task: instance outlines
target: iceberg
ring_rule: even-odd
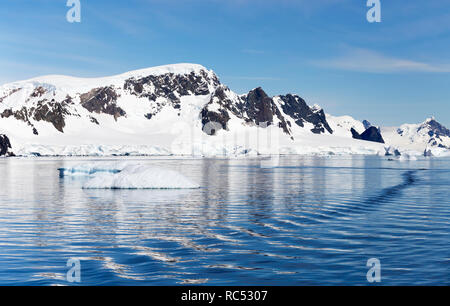
[[[90,176],[89,180],[83,185],[83,189],[195,189],[200,187],[178,172],[157,167],[136,164],[138,165],[128,165],[121,169],[104,168],[105,171],[98,171],[89,174]]]
[[[87,163],[76,165],[72,167],[64,168],[59,168],[60,177],[69,176],[87,176],[92,175],[96,173],[102,172],[111,173],[118,173],[123,170],[127,166],[131,164],[124,162],[113,162],[107,163],[95,162],[93,163]]]

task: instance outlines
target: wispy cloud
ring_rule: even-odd
[[[324,68],[353,71],[375,73],[392,73],[415,72],[442,73],[450,73],[450,64],[442,64],[430,63],[388,56],[381,53],[365,49],[355,48],[351,48],[344,55],[327,59],[312,61],[313,65]]]

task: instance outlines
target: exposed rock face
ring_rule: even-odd
[[[353,127],[351,130],[352,135],[354,139],[358,139],[368,141],[381,143],[385,143],[383,138],[378,128],[371,126],[371,127],[361,134],[359,134]]]
[[[47,91],[46,89],[41,86],[38,87],[37,86],[31,95],[31,97],[36,98],[36,97],[40,97],[46,93]]]
[[[333,131],[327,122],[325,113],[323,109],[322,109],[315,111],[310,121],[307,120],[310,118],[306,118],[307,121],[315,125],[315,126],[311,131],[316,134],[318,134],[325,133],[325,129],[331,134],[333,134]]]
[[[369,121],[365,120],[362,121],[362,122],[364,126],[364,127],[366,130],[370,128],[372,125]]]
[[[178,100],[178,96],[196,95],[196,96],[210,94],[208,84],[213,84],[216,86],[220,85],[219,81],[216,77],[210,78],[206,72],[202,70],[199,75],[193,72],[187,75],[182,75],[170,73],[157,76],[152,75],[139,79],[131,78],[125,81],[124,89],[137,96],[149,98],[150,100],[154,101],[159,97],[163,97]]]
[[[67,108],[67,102],[65,101],[59,103],[52,100],[50,103],[45,100],[38,102],[36,108],[31,108],[31,112],[33,115],[33,119],[37,121],[46,121],[52,123],[55,128],[62,133],[64,132],[63,129],[65,126],[65,116],[70,114]]]
[[[424,151],[424,157],[433,157],[433,155],[431,149],[426,148]]]
[[[32,119],[36,121],[45,121],[53,124],[56,129],[62,133],[65,126],[65,116],[71,114],[68,109],[68,101],[66,100],[60,103],[53,100],[49,101],[45,99],[37,102],[36,106],[33,106],[29,108],[23,107],[19,110],[14,111],[11,109],[7,109],[3,111],[0,115],[1,118],[8,118],[12,116],[16,119],[25,122],[32,128],[33,134],[38,135],[38,132],[30,120]]]
[[[228,130],[227,124],[230,119],[230,113],[237,115],[239,115],[239,111],[234,105],[233,101],[229,97],[229,89],[222,85],[223,86],[218,87],[211,97],[210,102],[203,108],[201,112],[202,124],[202,128],[205,133],[210,135],[214,135],[217,131],[218,126],[210,127],[205,127],[210,123],[216,123],[220,124],[220,129]],[[217,105],[216,109],[214,109],[214,105]]]
[[[353,128],[351,128],[352,137],[355,139],[359,139],[362,140],[362,138],[360,134]]]
[[[107,114],[114,116],[115,121],[120,117],[127,115],[124,110],[117,106],[117,101],[118,95],[113,87],[103,87],[94,89],[87,93],[80,95],[81,105],[85,108],[90,112],[94,112],[98,114],[102,113]]]
[[[201,115],[203,128],[210,122],[215,122],[220,124],[223,129],[227,130],[227,124],[233,115],[241,119],[247,124],[256,125],[263,128],[273,125],[277,118],[278,125],[285,133],[290,135],[288,124],[280,111],[272,99],[261,88],[257,88],[251,91],[246,95],[241,96],[233,95],[231,91],[225,86],[221,85],[215,91],[212,95],[210,102],[202,109]]]
[[[401,156],[401,152],[398,149],[391,146],[387,147],[385,147],[385,156],[397,156],[395,157]]]
[[[202,119],[202,128],[205,133],[209,135],[215,135],[217,131],[221,129],[225,130],[229,129],[227,127],[227,123],[230,119],[228,112],[224,109],[223,109],[218,112],[211,112],[204,108],[201,113]],[[217,122],[219,125],[218,127],[216,124]]]
[[[202,96],[210,94],[209,84],[215,87],[220,86],[220,82],[215,75],[210,76],[206,71],[202,70],[197,74],[193,72],[186,75],[182,75],[170,73],[156,76],[152,75],[141,78],[131,78],[126,80],[124,86],[125,91],[140,98],[145,98],[156,104],[149,113],[145,115],[149,119],[161,111],[161,110],[168,102],[157,102],[157,98],[165,98],[172,107],[177,110],[181,109],[181,104],[180,97],[187,96]]]
[[[433,118],[428,120],[418,128],[418,132],[419,132],[424,129],[428,129],[428,134],[430,137],[434,137],[438,138],[443,137],[450,137],[450,130],[445,127],[438,122]]]
[[[244,115],[244,119],[248,122],[252,122],[259,126],[271,126],[274,122],[274,118],[277,118],[279,122],[278,125],[286,134],[290,134],[287,122],[274,102],[272,98],[270,98],[260,87],[251,91],[245,96],[242,104],[238,105],[238,107],[243,115]]]
[[[316,134],[325,133],[325,130],[332,134],[333,132],[327,121],[323,109],[314,110],[309,107],[303,99],[298,96],[289,94],[285,96],[279,96],[283,103],[281,105],[283,112],[295,120],[295,122],[298,126],[303,127],[305,122],[308,122],[314,125],[314,128],[310,130]]]
[[[0,134],[0,156],[11,156],[15,155],[11,152],[9,152],[9,149],[12,149],[11,144],[9,139],[6,135]]]
[[[260,88],[256,88],[248,93],[242,106],[242,110],[247,116],[248,121],[254,122],[256,125],[260,125],[262,123],[267,123],[268,126],[273,123],[274,111],[274,104],[272,99]]]

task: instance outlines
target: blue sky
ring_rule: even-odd
[[[382,23],[368,23],[366,0],[131,0],[125,1],[81,0],[81,23],[66,22],[66,0],[1,0],[0,8],[0,84],[46,74],[65,74],[85,77],[110,75],[141,68],[172,63],[189,62],[201,64],[215,71],[224,83],[236,92],[243,93],[260,85],[271,95],[290,93],[297,93],[306,99],[309,104],[319,104],[329,113],[337,115],[349,114],[360,120],[367,119],[378,125],[395,125],[419,122],[432,115],[450,127],[450,2],[446,0],[381,0]]]

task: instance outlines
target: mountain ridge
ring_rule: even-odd
[[[136,70],[104,78],[79,78],[51,75],[11,83],[0,86],[0,133],[8,136],[14,150],[22,154],[44,155],[48,153],[77,155],[73,148],[87,145],[96,147],[94,154],[103,154],[100,145],[113,146],[162,146],[156,151],[162,154],[188,154],[188,149],[174,149],[174,144],[192,147],[190,152],[198,151],[198,146],[206,147],[215,152],[264,152],[254,144],[241,140],[233,144],[226,143],[241,135],[230,134],[250,134],[250,142],[262,132],[276,132],[282,146],[266,152],[276,153],[281,151],[297,153],[310,152],[360,152],[374,154],[383,150],[380,146],[352,139],[351,128],[359,129],[358,133],[363,133],[362,123],[349,117],[343,121],[342,117],[328,116],[323,109],[317,106],[310,106],[299,95],[289,94],[270,97],[260,86],[244,94],[238,95],[224,85],[213,71],[197,64],[173,64]],[[172,134],[173,126],[184,123],[184,130],[192,130],[186,139],[180,139]],[[217,143],[217,134],[229,139],[223,143]],[[188,144],[188,140],[193,134],[199,142]],[[436,131],[447,131],[433,123]],[[48,149],[56,146],[65,146],[65,149]],[[139,154],[139,149],[133,149],[131,154]],[[131,153],[124,149],[117,154]]]

